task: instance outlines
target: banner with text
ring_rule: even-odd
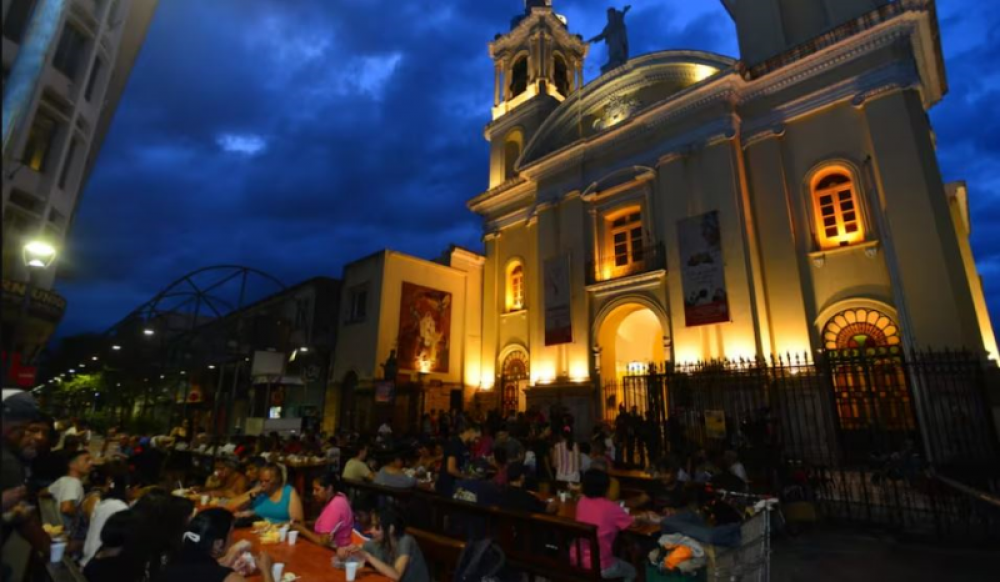
[[[682,287],[684,296],[686,326],[690,327],[722,323],[730,321],[730,316],[725,278],[725,267],[722,253],[720,224],[718,210],[681,220],[678,224],[678,233],[681,264]]]
[[[572,343],[570,276],[570,256],[566,254],[546,260],[544,266],[545,337],[545,346]]]

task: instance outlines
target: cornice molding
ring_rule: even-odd
[[[657,270],[603,282],[596,283],[586,287],[586,291],[593,294],[597,297],[604,297],[614,294],[621,294],[639,290],[658,287],[660,283],[667,275],[667,271],[664,269]]]

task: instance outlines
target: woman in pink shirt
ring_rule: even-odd
[[[331,472],[316,478],[313,482],[313,493],[316,499],[326,503],[312,530],[300,523],[293,524],[292,528],[305,538],[318,545],[336,548],[338,557],[342,559],[348,558],[347,550],[352,544],[352,532],[354,524],[353,512],[348,499],[343,493],[337,491],[338,480],[336,475]]]
[[[638,576],[634,566],[615,557],[613,553],[613,545],[618,533],[632,526],[633,518],[617,504],[605,498],[610,485],[610,478],[606,472],[592,469],[585,472],[582,478],[582,491],[584,497],[579,500],[577,507],[576,521],[597,526],[597,533],[601,573],[603,579],[622,579],[626,582],[631,582]],[[589,544],[583,544],[580,559],[582,568],[591,568],[592,558]],[[571,552],[571,560],[575,563],[579,563],[575,546]]]

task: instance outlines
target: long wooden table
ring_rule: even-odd
[[[285,563],[284,573],[293,573],[300,577],[297,582],[346,582],[346,571],[334,568],[332,564],[334,553],[333,549],[317,546],[300,536],[296,544],[292,546],[285,543],[262,545],[258,536],[248,529],[241,529],[234,532],[234,541],[247,540],[253,545],[253,555],[263,551],[270,555],[276,563]],[[360,582],[389,582],[388,578],[377,573],[369,564],[357,572],[356,580]],[[252,582],[260,582],[263,578],[259,573],[248,578]]]

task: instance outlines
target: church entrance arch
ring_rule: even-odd
[[[662,364],[666,359],[664,344],[666,316],[650,301],[624,300],[605,312],[604,316],[597,323],[596,336],[601,379],[604,389],[605,418],[614,418],[620,406],[630,409],[635,405],[641,412],[646,409],[645,383],[629,381],[631,377],[644,376],[650,364]]]
[[[500,410],[503,416],[507,417],[510,413],[525,411],[525,391],[528,387],[530,378],[529,360],[528,355],[524,350],[516,349],[504,357],[501,368],[501,397]]]

